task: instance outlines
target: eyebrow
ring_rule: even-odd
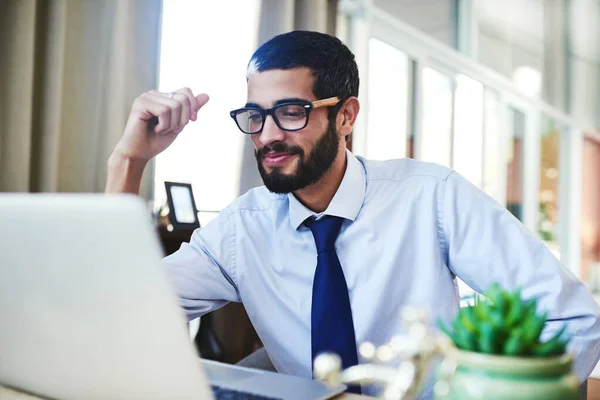
[[[284,98],[286,99],[281,99],[276,101],[274,105],[275,106],[279,105],[280,104],[291,102],[309,102],[311,101],[305,99],[299,98]],[[246,103],[245,107],[251,107],[263,109],[260,105],[256,103],[249,102],[247,103]]]

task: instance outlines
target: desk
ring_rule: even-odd
[[[588,380],[588,400],[600,400],[600,379],[591,378],[589,379]]]
[[[0,386],[0,399],[5,400],[42,400],[41,398],[20,392],[15,391],[4,387]],[[331,399],[334,400],[364,400],[375,399],[369,396],[364,396],[352,394],[343,394]]]

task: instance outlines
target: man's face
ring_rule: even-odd
[[[335,123],[328,124],[328,107],[314,108],[310,113],[308,123],[303,129],[295,131],[285,131],[278,127],[271,116],[267,116],[262,132],[251,135],[254,146],[259,171],[266,187],[271,191],[277,193],[289,193],[306,187],[318,181],[331,167],[340,149],[340,137],[337,133]],[[255,104],[264,109],[270,108],[283,100],[289,99],[316,100],[312,90],[314,79],[309,68],[298,68],[287,70],[274,70],[255,73],[248,79],[248,104]]]

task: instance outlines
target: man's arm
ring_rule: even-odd
[[[134,101],[124,133],[109,159],[106,193],[127,193],[138,194],[143,173],[148,161],[169,147],[188,123],[196,120],[198,111],[209,100],[206,94],[194,96],[190,89],[184,88],[171,93],[152,91],[144,93]],[[232,249],[228,214],[225,212],[201,230],[196,230],[189,243],[184,243],[178,251],[164,259],[168,273],[188,318],[192,319],[205,313],[218,308],[230,301],[240,301],[231,258]]]
[[[106,193],[129,193],[138,194],[143,172],[148,161],[169,147],[189,122],[197,119],[198,112],[208,100],[206,93],[195,96],[189,88],[184,88],[170,93],[163,93],[153,90],[145,93],[138,97],[134,102],[122,137],[116,146],[108,161],[108,171]]]
[[[232,242],[232,232],[230,210],[227,208],[203,228],[195,230],[189,243],[183,243],[180,249],[163,260],[170,278],[174,286],[182,307],[190,320],[219,308],[231,301],[236,302],[241,301],[238,289],[235,259],[235,246]]]
[[[521,287],[524,299],[538,297],[538,312],[548,311],[549,319],[542,337],[542,341],[557,331],[566,323],[568,332],[572,337],[570,348],[575,356],[575,370],[582,382],[587,378],[600,358],[600,309],[585,285],[557,260],[543,242],[530,232],[512,214],[459,175],[454,172],[447,177],[444,194],[440,198],[439,208],[445,240],[444,246],[449,268],[468,285],[480,293],[496,282],[504,288],[511,290]]]
[[[106,189],[105,193],[124,193],[139,194],[140,185],[143,173],[147,163],[147,160],[132,159],[118,152],[113,152],[108,161],[108,169]]]

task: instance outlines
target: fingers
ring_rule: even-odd
[[[207,103],[209,99],[208,95],[204,93],[194,96],[192,90],[188,88],[183,88],[171,93],[160,93],[164,96],[174,98],[182,101],[184,105],[184,109],[182,110],[182,114],[181,119],[184,120],[184,115],[188,115],[188,116],[184,124],[182,121],[182,125],[186,124],[189,120],[193,121],[197,121],[197,114],[201,107],[202,107]],[[187,104],[189,107],[189,114],[185,114],[185,107]]]
[[[188,88],[183,88],[174,92],[173,98],[181,99],[190,106],[189,117],[190,121],[196,121],[198,111],[207,103],[209,99],[208,95],[204,93],[194,96],[193,92]]]
[[[156,134],[180,133],[190,120],[195,121],[197,117],[198,110],[208,101],[208,97],[205,93],[195,96],[189,88],[183,88],[171,93],[165,93],[154,90],[145,93],[136,100],[137,106],[140,110],[142,119],[149,120],[153,117],[157,117],[158,121],[153,130]]]
[[[153,129],[154,133],[161,133],[170,126],[171,120],[171,107],[167,104],[158,101],[149,93],[145,93],[134,102],[134,108],[138,109],[140,113],[140,119],[146,120],[150,122],[156,117],[157,122]]]
[[[173,92],[173,98],[179,100],[183,101],[182,119],[186,116],[185,124],[190,120],[195,121],[194,114],[197,112],[198,108],[196,99],[192,92],[190,88],[183,88]]]
[[[179,119],[177,120],[177,124],[173,128],[174,131],[185,126],[189,123],[192,111],[192,106],[189,97],[184,94],[175,92],[172,99],[179,101],[180,105],[178,105],[179,113]],[[194,100],[195,103],[195,97]]]
[[[160,134],[166,134],[172,132],[180,127],[183,104],[178,100],[174,98],[170,98],[159,92],[148,92],[147,98],[149,102],[159,104],[166,107],[167,111],[160,115],[157,115],[158,119],[158,123],[154,130],[155,133]]]
[[[209,101],[209,97],[206,93],[202,93],[195,97],[197,104],[198,108],[194,116],[197,116],[197,111],[201,108]],[[193,120],[195,121],[195,117]]]

